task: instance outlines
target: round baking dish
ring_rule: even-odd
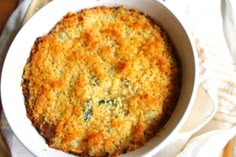
[[[11,46],[6,57],[2,73],[1,90],[2,103],[5,114],[10,125],[13,131],[17,137],[27,149],[37,156],[41,156],[48,157],[52,156],[63,157],[69,157],[74,155],[64,153],[55,149],[49,148],[44,139],[40,136],[27,117],[21,85],[23,68],[30,53],[31,48],[36,38],[45,34],[52,29],[55,24],[69,11],[76,12],[80,11],[81,9],[90,8],[97,6],[118,6],[122,5],[127,8],[136,9],[148,15],[160,26],[166,31],[174,46],[181,63],[182,71],[182,86],[180,96],[176,107],[172,115],[161,131],[141,148],[121,156],[150,156],[156,153],[168,143],[176,134],[183,125],[187,118],[192,107],[196,93],[197,85],[197,56],[189,35],[179,20],[162,2],[153,0],[101,0],[69,0],[71,1],[63,0],[59,1],[53,1],[44,7],[31,18],[18,33]]]

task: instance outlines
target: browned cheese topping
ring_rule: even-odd
[[[29,58],[24,68],[23,81],[23,93],[25,97],[25,102],[27,110],[27,115],[42,136],[43,136],[50,147],[61,150],[65,152],[76,154],[83,156],[114,156],[134,150],[140,147],[158,132],[173,110],[177,102],[179,94],[181,78],[180,67],[166,34],[161,28],[156,25],[145,15],[135,10],[129,10],[122,7],[98,7],[90,9],[86,9],[76,13],[69,13],[60,21],[56,25],[48,34],[38,38],[33,47]]]

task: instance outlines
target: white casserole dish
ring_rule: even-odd
[[[167,123],[157,136],[153,138],[141,148],[132,152],[126,154],[121,156],[150,156],[156,153],[168,143],[183,125],[187,118],[192,106],[196,94],[197,84],[197,56],[192,42],[187,32],[175,15],[161,2],[153,0],[85,0],[87,1],[81,0],[59,0],[57,1],[53,1],[44,7],[31,18],[18,33],[11,46],[6,57],[2,73],[1,89],[2,105],[8,121],[13,131],[17,137],[27,149],[37,156],[48,157],[56,156],[57,157],[67,157],[74,156],[48,147],[43,138],[31,124],[30,120],[27,117],[21,85],[23,68],[29,56],[31,48],[36,38],[49,32],[58,21],[69,11],[76,12],[81,10],[81,9],[104,5],[109,6],[118,6],[122,5],[128,8],[136,9],[147,14],[149,16],[160,26],[167,32],[176,50],[182,66],[182,87],[179,100],[174,112]]]

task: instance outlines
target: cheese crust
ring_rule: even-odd
[[[136,10],[130,10],[123,7],[107,7],[103,6],[83,10],[77,13],[73,13],[69,12],[48,34],[38,38],[32,48],[30,56],[24,68],[22,87],[27,111],[27,115],[42,136],[43,136],[50,147],[61,150],[65,152],[76,154],[83,156],[114,156],[134,150],[140,147],[151,138],[156,135],[159,130],[168,119],[172,112],[177,102],[181,86],[181,68],[167,35],[162,29],[153,22],[150,18]]]

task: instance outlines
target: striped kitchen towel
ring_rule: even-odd
[[[219,156],[221,151],[222,151],[228,142],[224,156],[228,155],[229,157],[236,156],[236,98],[236,45],[232,43],[236,40],[236,2],[232,0],[211,0],[207,1],[201,0],[181,0],[177,1],[171,0],[166,0],[167,5],[180,19],[188,30],[192,33],[192,37],[194,38],[199,60],[199,86],[203,88],[207,92],[213,103],[212,113],[209,116],[210,118],[208,122],[197,129],[193,127],[187,131],[183,130],[180,134],[184,134],[183,138],[178,138],[184,141],[180,147],[178,143],[167,146],[175,152],[174,157],[176,155],[180,157],[191,156],[197,157],[214,156]],[[207,103],[201,102],[202,113],[206,108]],[[168,156],[165,149],[158,155],[164,156]],[[199,118],[199,114],[197,113],[193,119]],[[176,151],[176,146],[181,148]]]

